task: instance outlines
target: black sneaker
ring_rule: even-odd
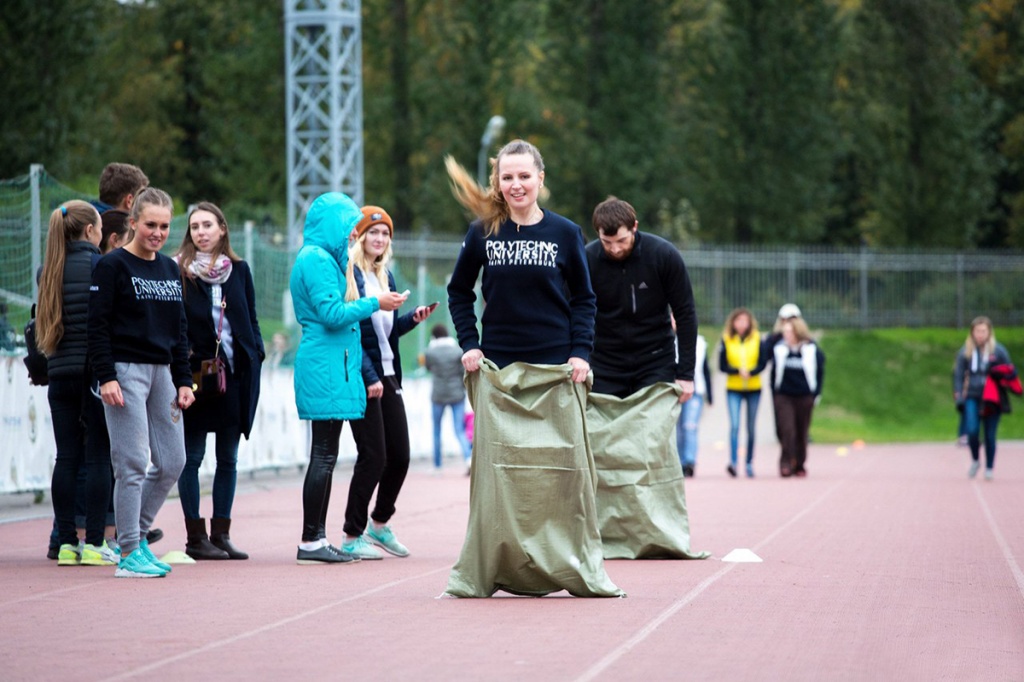
[[[729,464],[726,470],[728,474],[732,477],[736,477],[737,476],[737,472],[735,466],[731,464]]]
[[[359,558],[347,553],[343,552],[331,545],[326,545],[313,550],[305,550],[298,547],[297,556],[297,563],[301,565],[308,565],[329,564],[334,563],[345,564],[358,562]]]
[[[49,546],[47,554],[47,559],[56,561],[59,557],[59,546]]]
[[[158,528],[154,528],[147,531],[146,539],[150,545],[154,544],[160,540],[164,535],[163,531]]]
[[[688,478],[694,476],[694,467],[690,465],[684,465],[682,468],[684,476]]]

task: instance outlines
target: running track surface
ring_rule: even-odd
[[[774,446],[759,449],[756,480],[727,478],[723,451],[703,455],[697,478],[686,481],[694,548],[714,552],[707,561],[607,561],[611,578],[629,594],[626,599],[577,599],[562,593],[543,598],[438,599],[461,546],[468,507],[468,480],[455,466],[438,475],[413,467],[392,524],[413,555],[347,566],[296,566],[294,559],[300,524],[301,478],[264,476],[244,486],[236,500],[232,539],[254,557],[246,562],[210,562],[178,567],[164,580],[118,580],[108,567],[60,567],[44,558],[49,523],[39,506],[0,527],[0,678],[7,680],[135,679],[614,680],[1024,680],[1024,443],[1001,443],[994,482],[967,479],[967,452],[952,445],[870,446],[840,454],[835,446],[811,445],[807,480],[783,479],[773,475]],[[185,545],[179,502],[172,497],[156,520],[167,536],[153,548],[159,555]],[[339,541],[349,471],[338,471],[328,532]],[[721,558],[735,548],[750,548],[764,563],[726,563]]]

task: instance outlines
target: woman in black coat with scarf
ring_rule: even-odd
[[[185,237],[176,257],[182,274],[188,329],[191,368],[196,381],[196,402],[184,417],[186,464],[177,483],[187,530],[186,553],[194,559],[247,559],[248,555],[235,547],[230,540],[231,512],[236,486],[238,444],[242,435],[249,437],[260,392],[261,365],[266,353],[256,314],[254,284],[249,266],[235,254],[230,245],[228,226],[221,210],[211,202],[201,202],[190,213]],[[211,431],[216,434],[216,467],[213,483],[213,508],[208,536],[204,517],[200,516],[200,491],[198,471],[205,455],[207,436]],[[219,358],[223,366],[223,381],[219,381],[217,374],[202,376],[203,362]]]

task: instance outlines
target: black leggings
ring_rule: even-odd
[[[345,420],[313,420],[312,425],[312,441],[309,461],[303,487],[303,521],[302,542],[312,542],[326,537],[325,525],[330,500],[333,475],[338,456],[340,437]]]
[[[345,535],[358,536],[365,532],[369,503],[375,489],[377,494],[372,519],[385,525],[395,513],[395,504],[407,474],[410,462],[410,444],[406,413],[400,384],[394,376],[386,376],[382,379],[383,391],[382,398],[368,399],[364,419],[352,421],[353,436],[357,446],[357,459],[350,484],[344,528]]]

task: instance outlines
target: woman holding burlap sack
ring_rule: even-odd
[[[186,553],[194,559],[247,559],[248,555],[233,545],[230,538],[231,514],[237,479],[236,465],[239,442],[242,435],[249,437],[259,396],[261,365],[265,356],[264,345],[256,314],[254,284],[249,266],[232,250],[227,222],[221,210],[211,202],[201,202],[189,213],[187,230],[176,257],[181,274],[196,402],[184,415],[186,462],[177,484],[187,531]],[[205,456],[207,436],[211,432],[216,435],[216,469],[214,474],[212,496],[213,507],[208,536],[205,519],[200,516],[199,469]]]
[[[589,355],[593,347],[596,304],[589,276],[581,227],[537,204],[545,178],[543,160],[535,145],[516,139],[504,146],[493,160],[489,188],[482,188],[450,156],[446,161],[455,196],[478,219],[470,225],[448,286],[449,308],[463,355],[475,423],[469,526],[461,555],[451,573],[445,594],[461,597],[488,597],[498,590],[537,597],[564,589],[576,596],[623,596],[605,573],[595,504],[596,472],[586,433],[585,410],[590,381]],[[486,304],[478,334],[474,287],[482,270],[482,293]]]

